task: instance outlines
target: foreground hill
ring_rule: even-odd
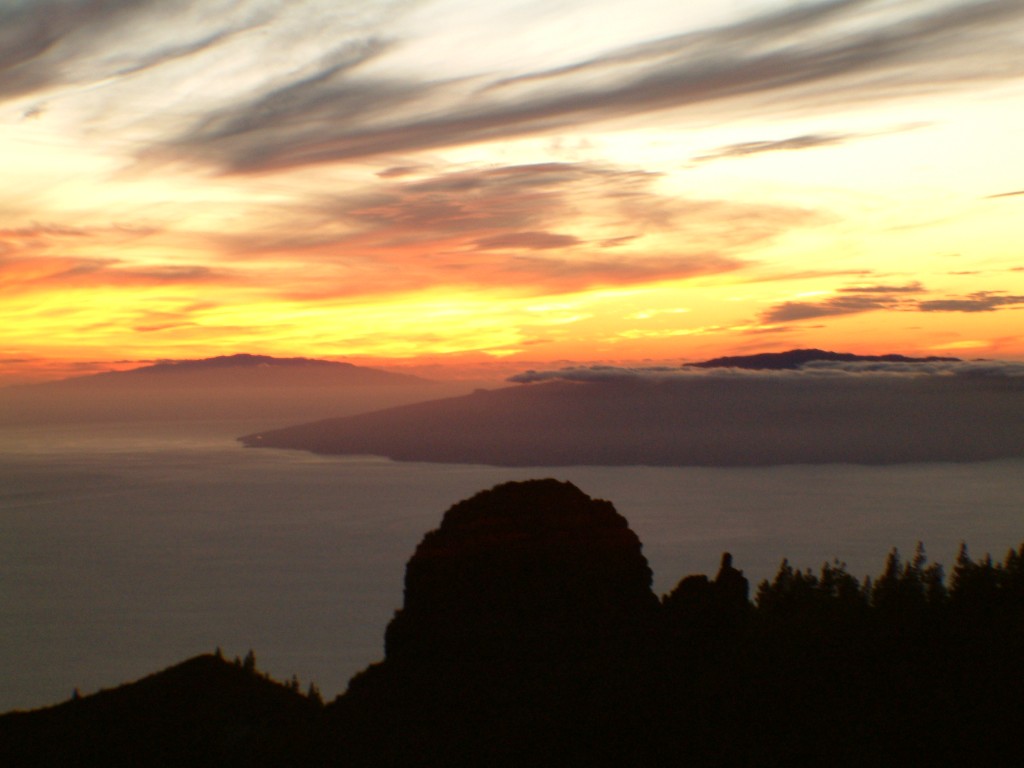
[[[528,374],[516,378],[534,383],[251,434],[240,438],[246,446],[301,449],[326,454],[378,454],[398,460],[526,466],[591,465],[760,465],[833,462],[878,463],[986,460],[1024,455],[1024,379],[969,367],[958,373],[855,373],[843,370],[744,372],[730,368],[709,371],[640,373],[606,368]]]
[[[749,583],[726,552],[717,575],[686,575],[668,595],[656,597],[640,540],[610,502],[591,498],[571,484],[547,479],[502,484],[452,506],[419,544],[406,566],[404,600],[385,632],[385,658],[352,679],[347,692],[328,705],[259,676],[253,663],[230,664],[216,656],[200,656],[133,684],[38,711],[0,716],[0,765],[125,767],[174,766],[277,766],[611,768],[808,766],[1017,765],[1024,715],[1024,544],[1001,561],[973,560],[962,550],[947,582],[941,567],[928,563],[922,547],[905,563],[894,550],[874,582],[853,577],[841,564],[823,565],[819,575],[783,563],[774,580],[761,582],[751,603]]]
[[[320,708],[316,701],[214,655],[199,656],[132,683],[29,713],[16,712],[0,717],[0,764],[7,766],[130,766],[171,768],[181,766],[272,766],[292,764],[288,758],[308,740]]]
[[[252,417],[268,420],[288,420],[333,414],[340,415],[428,399],[466,390],[425,379],[346,363],[304,358],[278,358],[259,355],[239,354],[198,360],[168,361],[124,371],[113,371],[38,384],[13,386],[0,390],[0,423],[19,423],[110,420],[117,421],[180,419],[232,419]]]

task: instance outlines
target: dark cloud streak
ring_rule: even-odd
[[[867,295],[841,296],[833,297],[821,302],[785,302],[769,309],[761,314],[761,321],[767,323],[788,322],[830,316],[837,316],[862,313],[875,310],[896,308],[896,303],[891,300]]]
[[[93,3],[76,0],[34,0],[0,7],[0,100],[40,91],[53,86],[101,80],[105,78],[129,75],[214,47],[239,31],[257,26],[267,20],[261,14],[250,13],[233,22],[225,21],[211,30],[208,20],[203,29],[193,26],[185,36],[153,50],[132,49],[136,30],[159,25],[171,30],[177,17],[188,12],[193,4],[187,0],[101,0]]]
[[[1017,0],[987,0],[946,5],[928,10],[894,16],[880,12],[872,0],[835,0],[770,13],[734,25],[650,41],[567,66],[485,84],[469,99],[454,90],[464,84],[418,80],[383,82],[354,76],[313,78],[237,104],[197,124],[164,147],[166,153],[213,164],[230,173],[255,172],[512,137],[746,95],[786,93],[783,104],[805,106],[834,99],[844,89],[853,89],[859,98],[883,98],[874,80],[883,76],[888,88],[901,94],[954,82],[1012,77],[1024,71],[1018,43],[1003,30],[1024,18],[1024,6]]]
[[[724,146],[713,152],[696,157],[695,162],[704,162],[773,152],[802,150],[841,144],[862,136],[854,134],[810,134],[778,140],[765,140],[737,143]]]
[[[1008,295],[998,292],[976,292],[965,298],[957,298],[923,301],[919,303],[917,309],[923,312],[963,312],[970,313],[995,311],[1002,308],[1024,307],[1024,296]]]
[[[1024,296],[1011,295],[1000,292],[983,291],[970,294],[965,297],[949,297],[942,299],[919,299],[908,294],[923,293],[924,289],[918,282],[905,286],[883,286],[851,287],[839,289],[841,295],[833,296],[819,302],[785,302],[772,307],[760,314],[760,321],[766,323],[783,323],[830,316],[839,316],[881,310],[913,312],[962,312],[966,313],[987,312],[1024,307]]]

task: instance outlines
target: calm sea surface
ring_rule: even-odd
[[[454,502],[506,480],[551,477],[572,481],[589,495],[610,499],[639,535],[655,575],[655,591],[665,593],[685,574],[716,571],[721,552],[729,550],[753,584],[774,574],[782,557],[816,570],[824,561],[839,557],[855,575],[878,574],[891,546],[909,555],[920,538],[933,558],[950,568],[961,539],[976,557],[990,551],[998,559],[1024,539],[1024,461],[872,467],[841,465],[758,468],[494,468],[485,466],[401,463],[375,458],[319,457],[296,452],[242,449],[231,438],[251,430],[249,425],[203,425],[0,429],[0,711],[41,706],[66,700],[76,686],[84,694],[135,679],[218,646],[230,657],[254,649],[258,666],[276,677],[315,681],[327,698],[340,693],[353,673],[382,657],[384,626],[401,602],[404,564],[422,536]]]

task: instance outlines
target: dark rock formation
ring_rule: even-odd
[[[347,694],[327,708],[327,719],[334,725],[327,755],[357,765],[624,765],[637,758],[651,714],[646,696],[660,604],[651,590],[651,572],[636,535],[609,502],[592,499],[572,485],[551,479],[504,484],[452,506],[437,529],[426,535],[407,565],[404,604],[386,630],[386,660],[351,680]]]
[[[386,656],[427,656],[452,659],[469,656],[576,653],[605,644],[622,635],[622,628],[647,620],[658,606],[651,588],[652,575],[636,535],[608,501],[592,499],[571,484],[552,480],[506,483],[453,506],[446,513],[439,528],[426,534],[406,568],[404,605],[389,626],[386,635]]]

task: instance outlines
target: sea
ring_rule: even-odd
[[[204,423],[0,427],[0,712],[46,706],[134,680],[218,647],[228,659],[253,651],[259,669],[278,679],[315,683],[327,700],[344,691],[350,677],[383,657],[383,630],[402,600],[404,565],[425,533],[438,525],[445,510],[461,499],[505,481],[552,477],[570,481],[592,497],[610,499],[638,534],[654,574],[654,590],[663,595],[687,574],[714,574],[726,550],[752,583],[773,577],[784,557],[801,569],[839,560],[857,577],[879,574],[892,547],[908,558],[920,540],[929,556],[950,571],[962,541],[975,558],[990,552],[998,560],[1024,540],[1024,459],[960,464],[849,465],[794,465],[752,468],[580,467],[523,468],[396,462],[373,456],[337,457],[242,447],[234,438],[251,430],[250,424]]]

